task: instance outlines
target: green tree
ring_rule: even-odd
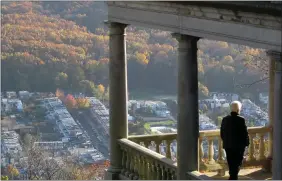
[[[66,73],[62,72],[61,72],[59,73],[58,73],[55,79],[55,83],[57,87],[62,89],[65,90],[68,88],[68,75]]]
[[[78,84],[80,84],[82,92],[88,96],[93,96],[93,91],[94,93],[96,89],[95,86],[94,82],[87,80],[83,80]]]

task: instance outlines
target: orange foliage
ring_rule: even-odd
[[[59,89],[57,89],[55,94],[57,98],[58,97],[62,102],[65,98],[65,96],[63,91]]]

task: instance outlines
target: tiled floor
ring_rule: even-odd
[[[239,173],[239,180],[271,180],[273,174],[265,172],[260,168],[252,168],[250,169],[241,169]],[[215,180],[228,180],[229,176],[229,174],[227,170],[224,177],[218,176],[217,177],[217,172],[208,172],[204,174],[210,177]]]

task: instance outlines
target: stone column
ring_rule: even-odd
[[[272,58],[276,61],[275,72],[275,77],[274,104],[274,110],[273,131],[273,150],[276,150],[273,152],[272,171],[272,179],[275,180],[282,180],[282,154],[281,156],[282,150],[282,56],[281,52],[272,52]]]
[[[275,81],[275,59],[272,55],[274,54],[270,51],[267,52],[267,53],[270,59],[269,60],[269,82],[268,107],[269,122],[268,127],[272,128],[271,129],[270,134],[269,132],[268,145],[269,154],[267,157],[266,164],[265,162],[264,169],[267,171],[271,172],[272,159],[273,149],[273,134],[272,127],[273,129],[274,111],[274,99]]]
[[[178,118],[177,129],[177,167],[178,165],[177,174],[177,180],[186,180],[186,173],[189,171],[193,171],[198,170],[199,165],[198,160],[198,147],[199,127],[198,104],[198,76],[197,53],[197,43],[199,38],[187,35],[177,34],[172,35],[177,39],[179,43],[178,54],[178,113],[177,120]]]
[[[110,168],[107,170],[106,177],[107,180],[114,180],[118,178],[118,174],[120,173],[122,164],[122,153],[119,147],[118,143],[118,139],[127,138],[128,134],[128,121],[127,117],[128,113],[127,102],[128,97],[127,90],[127,70],[126,47],[126,41],[125,37],[126,33],[126,29],[125,29],[127,25],[118,23],[111,22],[107,22],[110,29],[110,36],[109,45],[110,50],[109,73],[109,80],[110,78],[109,87],[110,95],[109,93],[110,102],[109,100],[110,128]]]

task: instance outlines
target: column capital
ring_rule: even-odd
[[[192,40],[197,41],[201,38],[193,36],[184,34],[176,33],[171,33],[172,37],[176,39],[177,39],[178,42],[182,41],[186,41],[189,40],[187,41]]]
[[[265,53],[269,56],[269,57],[277,62],[281,62],[282,64],[282,53],[277,51],[269,50]]]
[[[173,33],[171,34],[174,39],[175,37],[178,42],[178,52],[186,52],[190,49],[195,45],[196,46],[195,48],[197,49],[197,43],[200,38],[198,37],[182,34],[177,33]]]
[[[125,24],[116,22],[106,21],[108,20],[104,21],[104,24],[110,28],[110,35],[126,35],[125,32],[125,28],[129,25]]]

